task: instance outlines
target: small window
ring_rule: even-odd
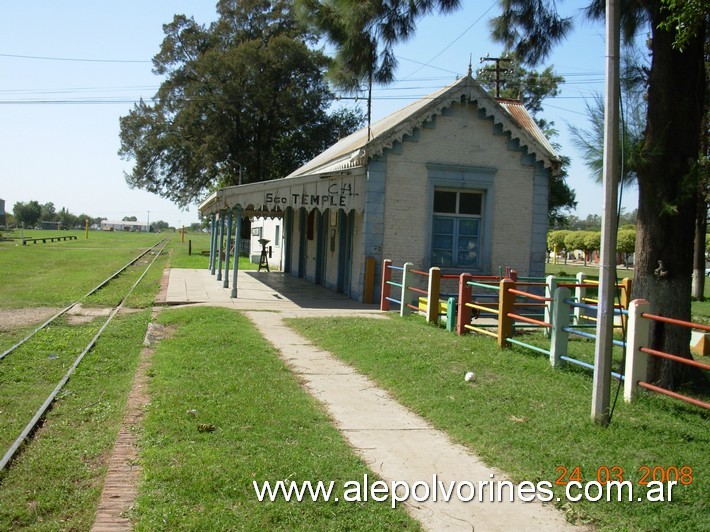
[[[274,242],[274,246],[278,247],[280,244],[280,227],[277,223],[277,225],[275,225]]]
[[[434,266],[476,269],[480,267],[482,200],[482,193],[476,192],[445,190],[435,190],[432,223],[432,237],[431,260]]]

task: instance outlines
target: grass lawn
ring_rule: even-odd
[[[78,299],[142,251],[156,243],[162,238],[161,234],[106,232],[94,231],[89,233],[89,239],[85,239],[82,231],[31,231],[31,237],[74,234],[78,236],[77,240],[23,246],[14,241],[0,243],[0,285],[2,289],[0,308],[51,307],[63,307]]]
[[[297,530],[358,530],[419,529],[418,524],[410,519],[401,507],[392,511],[386,503],[363,503],[258,501],[252,483],[282,480],[295,482],[329,480],[341,483],[362,477],[368,470],[352,452],[316,401],[303,391],[291,373],[245,317],[228,309],[204,308],[164,310],[158,320],[174,331],[172,338],[161,341],[154,355],[151,373],[151,403],[147,413],[141,447],[144,480],[133,514],[138,530]]]
[[[649,394],[629,405],[619,398],[610,427],[603,428],[590,422],[592,379],[588,372],[572,368],[554,371],[544,357],[516,347],[499,352],[492,338],[474,336],[458,336],[429,325],[417,317],[402,319],[398,317],[387,320],[365,320],[353,318],[291,319],[289,324],[374,380],[406,405],[479,455],[489,465],[501,468],[515,480],[556,480],[564,467],[571,471],[579,465],[584,480],[596,480],[600,468],[617,466],[623,469],[624,478],[633,481],[636,490],[644,467],[692,467],[692,484],[675,487],[672,503],[623,502],[559,503],[571,521],[591,522],[603,530],[702,530],[708,527],[707,505],[710,495],[707,466],[710,462],[709,413],[669,398]],[[476,373],[473,383],[465,382],[463,376],[468,370]],[[564,497],[559,486],[556,495]]]

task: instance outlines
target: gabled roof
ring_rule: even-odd
[[[475,103],[490,117],[523,146],[547,167],[554,169],[558,167],[560,159],[535,122],[520,103],[511,100],[497,101],[486,92],[469,74],[446,87],[412,103],[371,125],[368,138],[368,127],[363,128],[344,138],[286,177],[293,178],[305,175],[330,173],[365,165],[368,158],[378,155],[418,127],[425,123],[454,103],[468,102]]]
[[[520,103],[507,100],[499,102],[489,94],[469,75],[395,112],[371,125],[345,137],[285,178],[224,188],[214,192],[199,205],[201,214],[211,213],[241,205],[249,215],[277,216],[289,204],[290,198],[308,198],[309,204],[321,208],[329,207],[321,202],[345,202],[336,206],[363,210],[365,194],[355,193],[343,195],[331,191],[356,189],[358,179],[363,178],[368,159],[379,155],[455,103],[475,103],[481,117],[490,118],[532,155],[555,173],[559,167],[560,159],[534,121]]]

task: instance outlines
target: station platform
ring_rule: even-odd
[[[229,307],[241,310],[320,310],[351,312],[380,313],[379,306],[371,304],[364,304],[351,299],[343,294],[338,293],[283,272],[259,272],[251,270],[240,270],[237,275],[237,297],[232,299],[231,272],[229,280],[229,287],[223,288],[224,279],[217,281],[217,275],[212,275],[208,269],[180,269],[170,268],[167,287],[160,302],[166,305],[200,304]]]

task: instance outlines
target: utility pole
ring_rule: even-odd
[[[148,209],[147,214],[147,231],[145,232],[150,232],[150,212]]]
[[[602,230],[601,235],[598,304],[592,403],[592,418],[597,423],[606,427],[610,421],[610,398],[614,311],[614,298],[616,291],[616,249],[618,181],[620,172],[619,163],[619,111],[620,91],[619,80],[620,20],[619,7],[616,0],[606,0],[606,25],[607,43],[604,137],[603,174]]]
[[[501,68],[500,63],[503,62],[510,62],[510,59],[505,58],[493,57],[489,57],[488,55],[485,57],[481,57],[479,62],[490,61],[495,62],[495,67],[488,69],[482,69],[495,72],[495,95],[496,99],[500,99],[500,88],[502,81],[501,74],[510,71],[506,68]]]

